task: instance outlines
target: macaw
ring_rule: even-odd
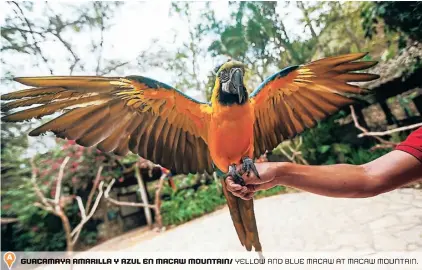
[[[347,83],[376,80],[379,75],[353,72],[373,67],[376,61],[355,61],[364,57],[366,53],[353,53],[314,61],[306,64],[287,67],[267,78],[249,95],[244,83],[245,65],[230,59],[218,68],[210,102],[201,102],[166,84],[147,77],[137,76],[118,77],[82,76],[19,77],[14,80],[34,88],[8,93],[1,96],[3,100],[14,100],[4,103],[1,110],[8,113],[1,120],[9,122],[18,122],[62,112],[61,115],[31,131],[28,135],[35,136],[51,131],[58,137],[76,141],[79,145],[87,147],[95,146],[102,151],[125,156],[129,151],[177,173],[212,173],[217,170],[234,178],[235,182],[244,184],[242,177],[244,173],[254,173],[259,177],[253,159],[274,148],[283,141],[293,137],[353,101],[349,94],[358,94],[362,92],[361,87]],[[221,181],[231,217],[240,242],[248,250],[262,251],[255,218],[253,200],[242,200],[226,190],[225,180]],[[8,110],[39,104],[39,106],[12,113]],[[236,165],[243,166],[237,172]]]

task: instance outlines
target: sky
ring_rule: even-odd
[[[188,37],[188,23],[175,16],[169,16],[170,2],[143,2],[129,1],[117,9],[111,22],[112,26],[104,35],[104,47],[103,54],[105,58],[112,58],[124,61],[135,60],[140,53],[148,49],[154,51],[154,39],[168,52],[175,52]],[[2,54],[3,59],[13,65],[13,73],[17,76],[36,76],[49,75],[49,69],[44,65],[34,69],[34,62],[42,62],[42,60],[31,56],[18,56],[14,54]],[[40,46],[46,53],[47,58],[51,58],[54,62],[51,66],[55,75],[68,75],[68,65],[63,65],[68,56],[68,52],[60,45],[54,42],[44,42]],[[89,51],[91,39],[100,39],[99,32],[82,32],[70,37],[72,41],[76,45],[76,52],[90,63],[96,63],[96,57]],[[175,78],[165,70],[157,68],[152,70],[147,70],[141,73],[135,69],[127,69],[121,74],[110,74],[113,75],[141,75],[150,77],[172,85]],[[220,19],[228,18],[228,13],[226,8],[228,4],[223,1],[211,3],[214,8],[221,11],[217,14]],[[51,2],[51,7],[62,16],[73,16],[66,10],[66,6],[59,2]],[[43,20],[43,4],[34,5],[34,11],[27,16],[39,20]],[[212,61],[201,65],[200,76],[205,76],[214,66]],[[194,3],[192,23],[198,22],[197,16],[204,3]],[[9,13],[14,11],[9,5],[5,5],[4,12]],[[85,72],[76,72],[72,75],[96,75]],[[190,93],[197,96],[202,92],[191,89]],[[6,92],[11,91],[2,84],[1,91]]]
[[[176,16],[168,16],[171,2],[165,1],[154,1],[146,2],[128,1],[117,9],[112,22],[112,27],[104,33],[104,45],[103,54],[105,58],[126,61],[135,60],[140,53],[146,50],[154,51],[159,46],[163,47],[169,53],[175,52],[188,38],[188,22],[183,20]],[[14,76],[43,76],[50,75],[49,69],[46,65],[40,64],[38,68],[35,63],[43,63],[42,59],[29,55],[2,53],[1,57],[6,63]],[[76,46],[75,51],[89,63],[93,63],[92,67],[87,67],[85,72],[76,71],[73,75],[94,75],[96,56],[89,51],[91,40],[96,40],[100,38],[99,32],[83,31],[68,37]],[[69,69],[68,59],[69,54],[64,47],[56,42],[44,42],[39,45],[44,51],[47,58],[51,60],[51,67],[55,75],[68,75]],[[278,10],[279,16],[283,16],[283,20],[291,36],[299,38],[308,35],[303,30],[303,26],[298,27],[300,16],[300,12],[292,2],[287,8],[280,4]],[[136,68],[125,68],[111,74],[120,76],[133,75],[147,76],[171,85],[177,81],[177,75],[161,68],[156,68],[145,70],[141,72]],[[36,152],[45,152],[45,145],[54,145],[54,140],[52,136],[45,136],[41,138],[30,138],[30,156]],[[216,11],[217,20],[230,20],[230,15],[227,1],[213,1],[210,6]],[[210,55],[199,67],[199,76],[204,79],[220,60],[212,59]],[[74,16],[63,2],[55,1],[49,3],[54,12],[64,17]],[[47,18],[43,15],[44,3],[39,1],[34,7],[32,12],[26,15],[30,18],[43,21]],[[203,2],[192,3],[193,7],[191,21],[193,25],[199,22],[199,13],[204,6]],[[2,2],[0,7],[1,11],[0,18],[1,26],[5,23],[5,15],[9,14],[13,17],[14,12],[11,6]],[[20,89],[22,85],[14,82],[8,83],[2,80],[0,92],[4,93]],[[181,89],[187,94],[199,100],[205,101],[204,89]],[[65,2],[65,3],[77,6],[85,3],[81,1]],[[42,142],[38,147],[37,142]]]
[[[176,16],[168,16],[171,2],[165,1],[154,1],[146,2],[128,1],[118,8],[112,21],[113,26],[104,34],[104,46],[103,55],[107,58],[126,60],[134,60],[139,53],[148,49],[154,51],[153,39],[168,52],[175,52],[188,38],[188,23]],[[44,65],[34,69],[34,63],[42,60],[31,56],[18,56],[10,54],[2,54],[3,59],[13,65],[15,76],[34,76],[49,75],[49,69]],[[63,65],[69,55],[63,47],[53,42],[43,42],[40,47],[46,52],[47,58],[51,58],[54,62],[51,66],[55,75],[68,75],[68,65]],[[291,36],[304,36],[303,27],[297,27],[301,14],[294,4],[290,4],[286,9],[282,4],[278,8],[279,16],[283,16],[283,20]],[[77,54],[88,60],[89,63],[96,63],[96,57],[89,51],[91,39],[100,39],[99,33],[86,31],[70,37],[74,44],[77,44]],[[139,75],[148,76],[163,82],[170,84],[174,83],[177,77],[159,68],[144,71],[140,74],[138,69],[126,69],[120,74],[110,74],[113,75]],[[230,19],[227,1],[213,1],[210,6],[216,11],[217,19],[226,20]],[[217,63],[210,58],[200,65],[199,76],[205,78]],[[63,16],[70,17],[72,16],[61,1],[49,2],[55,12]],[[38,20],[46,20],[42,13],[44,7],[42,2],[34,6],[33,12],[27,15]],[[198,14],[204,6],[203,2],[192,3],[193,11],[191,22],[194,26],[199,21]],[[188,93],[202,99],[203,89],[182,89]],[[11,6],[2,3],[2,9],[5,14],[13,12]],[[74,75],[95,75],[85,72],[75,72]],[[67,4],[79,5],[83,1],[65,2]],[[2,85],[0,91],[7,92],[11,89]],[[1,16],[1,23],[4,24],[4,16]]]

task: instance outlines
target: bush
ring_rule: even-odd
[[[377,158],[384,155],[392,150],[392,148],[371,150],[378,142],[370,137],[362,138],[357,138],[358,130],[351,124],[344,126],[340,125],[337,120],[346,116],[345,111],[340,112],[322,121],[314,128],[306,131],[302,134],[303,138],[303,143],[301,149],[303,156],[310,164],[319,165],[323,165],[343,163],[356,164],[363,164],[372,161]],[[399,142],[404,140],[409,132],[393,133],[389,139],[394,142]]]
[[[170,192],[170,196],[162,202],[161,208],[163,219],[163,225],[175,225],[183,223],[213,211],[225,204],[226,200],[222,191],[220,182],[213,181],[210,185],[202,185],[196,192],[193,188],[183,189],[175,192],[167,190],[166,192]]]
[[[188,221],[214,211],[226,205],[226,201],[220,181],[217,182],[213,181],[207,185],[202,185],[195,191],[193,188],[181,189],[175,192],[170,187],[165,187],[163,191],[163,195],[168,195],[161,205],[161,211],[163,218],[163,223],[165,226],[172,225],[177,225]],[[280,186],[264,191],[258,191],[255,198],[259,198],[271,196],[285,192],[285,187]],[[194,176],[190,175],[175,182],[179,189],[192,184]]]
[[[65,236],[61,221],[58,217],[33,205],[38,199],[35,195],[31,181],[31,166],[28,158],[23,158],[22,152],[12,151],[15,144],[10,144],[2,150],[2,160],[6,166],[2,171],[2,179],[5,184],[1,191],[2,199],[2,217],[18,217],[18,222],[11,224],[6,228],[2,229],[2,244],[7,244],[3,248],[9,250],[42,251],[61,251],[66,249]],[[33,160],[36,165],[37,181],[38,185],[47,198],[54,198],[55,192],[55,186],[60,165],[67,155],[71,158],[65,169],[62,188],[62,196],[80,196],[85,201],[100,164],[105,166],[102,175],[103,179],[114,177],[122,174],[117,166],[113,166],[114,161],[107,156],[91,148],[84,148],[75,144],[74,141],[64,141],[57,138],[57,146],[45,154],[36,155]],[[80,240],[81,245],[91,245],[95,243],[97,232],[96,225],[99,221],[90,220],[81,231]],[[73,229],[79,223],[81,218],[76,201],[73,201],[64,208]]]

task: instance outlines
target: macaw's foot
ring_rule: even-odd
[[[253,172],[258,179],[260,179],[260,177],[255,165],[252,159],[248,157],[244,157],[242,160],[242,169],[243,173],[246,173],[249,178],[251,171]]]
[[[245,184],[244,180],[241,175],[241,174],[238,173],[236,169],[236,164],[234,164],[229,166],[229,171],[227,175],[227,176],[231,176],[236,184],[240,184],[241,186],[245,186]]]

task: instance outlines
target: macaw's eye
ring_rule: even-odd
[[[221,81],[223,82],[227,82],[229,80],[230,76],[227,70],[223,70],[220,72],[220,76],[219,76]]]

